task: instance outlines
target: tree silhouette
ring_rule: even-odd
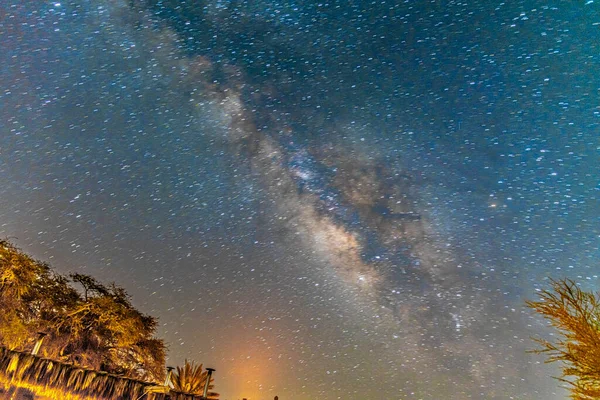
[[[600,399],[600,293],[596,294],[582,291],[573,280],[564,279],[559,281],[551,280],[551,290],[544,290],[540,292],[538,301],[528,301],[527,305],[548,320],[552,326],[558,330],[559,338],[552,342],[539,338],[534,339],[542,347],[532,352],[549,355],[546,362],[562,362],[562,377],[557,379],[567,383],[573,399],[580,400]]]

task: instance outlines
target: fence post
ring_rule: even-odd
[[[37,340],[31,353],[32,355],[36,356],[38,353],[41,347],[43,340],[46,335],[46,333],[42,332],[38,332],[38,340]]]

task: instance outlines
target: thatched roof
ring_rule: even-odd
[[[177,392],[170,390],[166,393],[149,393],[156,384],[137,380],[79,367],[73,365],[39,357],[26,353],[13,351],[0,347],[0,388],[7,389],[13,387],[25,388],[38,395],[53,399],[74,400],[186,400],[201,399],[201,397]]]

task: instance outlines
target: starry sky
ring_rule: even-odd
[[[567,394],[549,376],[558,371],[525,351],[534,347],[529,337],[548,330],[523,304],[552,278],[571,277],[588,289],[600,290],[600,3],[592,1],[428,1],[148,0],[0,1],[0,234],[63,273],[82,272],[125,286],[139,309],[160,318],[160,334],[169,343],[169,364],[178,365],[187,357],[215,368],[216,387],[223,400],[308,399],[565,399]]]

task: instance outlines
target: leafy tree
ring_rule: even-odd
[[[176,371],[171,378],[171,381],[175,390],[185,393],[199,395],[203,395],[208,376],[208,371],[202,371],[203,365],[201,364],[196,366],[193,362],[189,363],[186,359],[183,367],[177,367]],[[217,400],[220,394],[208,391],[207,398],[211,400]],[[213,390],[214,385],[211,383],[215,380],[211,378],[211,382],[209,384],[209,390]]]
[[[542,290],[539,301],[528,301],[527,305],[548,320],[552,326],[558,330],[559,338],[553,342],[538,338],[534,339],[540,344],[541,348],[533,352],[549,355],[546,362],[562,362],[562,376],[559,380],[568,383],[572,398],[578,400],[585,400],[600,399],[600,293],[596,294],[583,291],[571,280],[564,279],[559,281],[551,281],[552,290]]]
[[[162,382],[164,378],[165,345],[163,341],[154,337],[157,326],[156,318],[142,313],[133,306],[125,290],[113,283],[106,285],[91,276],[82,274],[71,274],[67,277],[53,272],[48,265],[32,258],[6,240],[0,240],[0,345],[11,349],[24,351],[31,350],[40,330],[47,334],[41,352],[43,356],[95,369],[149,381]],[[178,367],[171,380],[176,391],[203,395],[209,372],[186,360],[184,367]],[[219,394],[209,391],[208,398],[214,400],[219,399]],[[209,390],[214,388],[211,378]]]
[[[133,306],[125,290],[114,284],[104,285],[91,276],[80,274],[71,274],[70,279],[53,272],[47,264],[34,260],[7,241],[0,239],[0,344],[10,349],[29,350],[37,338],[37,332],[42,331],[48,334],[41,351],[44,356],[100,370],[145,380],[159,382],[164,378],[165,345],[163,341],[154,337],[157,326],[156,318],[142,313]],[[82,286],[81,292],[74,288],[71,282]]]
[[[20,349],[27,345],[37,336],[36,332],[41,328],[45,328],[46,324],[42,322],[43,318],[51,318],[51,314],[55,314],[63,308],[61,302],[65,296],[77,296],[74,290],[69,290],[64,279],[53,275],[48,265],[35,260],[23,253],[6,241],[0,239],[0,343],[10,349]]]
[[[69,276],[73,282],[79,283],[83,288],[84,301],[88,301],[90,296],[106,296],[110,294],[109,290],[105,286],[100,283],[94,278],[90,276],[76,273],[69,274]]]
[[[83,286],[83,297],[57,319],[54,332],[58,335],[67,337],[61,350],[62,355],[69,357],[70,361],[113,373],[126,375],[146,380],[159,381],[164,374],[165,347],[163,341],[153,337],[158,321],[153,317],[143,314],[133,307],[127,294],[124,289],[114,284],[108,286],[104,285],[92,277],[80,274],[70,274],[71,279]]]

